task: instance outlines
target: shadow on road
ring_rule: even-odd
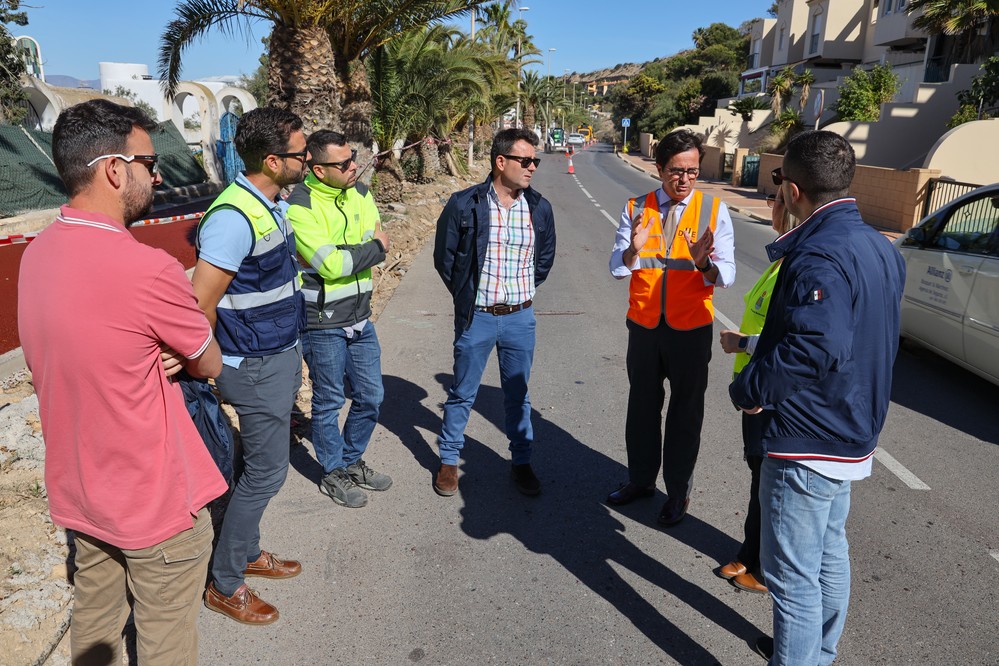
[[[681,664],[713,664],[719,662],[710,652],[669,621],[654,605],[628,584],[614,568],[624,568],[662,589],[670,598],[660,604],[685,603],[724,630],[750,643],[764,632],[727,605],[635,546],[624,534],[626,527],[620,516],[643,522],[653,522],[663,498],[638,502],[619,511],[610,509],[601,502],[605,495],[628,476],[624,466],[585,445],[535,411],[531,413],[535,431],[534,467],[544,487],[538,498],[520,496],[511,482],[509,456],[502,456],[476,440],[467,437],[464,449],[460,492],[464,500],[462,530],[472,538],[484,540],[506,532],[517,539],[532,552],[549,555],[586,586],[611,604],[653,643]],[[431,478],[440,463],[436,452],[428,445],[423,431],[439,432],[440,415],[420,404],[428,395],[426,390],[402,378],[387,375],[383,377],[386,398],[380,422],[400,439],[427,473],[427,493],[431,493]],[[739,544],[732,538],[690,514],[681,524],[664,533],[662,538],[674,538],[717,563],[724,563]],[[497,428],[497,437],[503,437],[502,392],[498,387],[481,386],[475,408]],[[435,379],[446,389],[452,377],[439,373]],[[497,501],[508,505],[497,510]]]
[[[992,444],[999,444],[999,419],[987,416],[994,413],[999,400],[999,388],[957,365],[914,343],[905,342],[899,351],[894,365],[891,401],[966,434]]]

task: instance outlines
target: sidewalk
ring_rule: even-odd
[[[696,187],[703,192],[719,198],[727,204],[729,210],[745,215],[755,220],[769,224],[771,220],[770,212],[766,204],[766,197],[754,188],[733,186],[722,181],[714,181],[698,180]],[[632,167],[649,175],[658,180],[657,172],[654,160],[637,153],[624,153],[618,152],[617,156]]]

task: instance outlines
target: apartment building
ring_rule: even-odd
[[[765,92],[770,78],[783,68],[790,67],[797,73],[809,68],[818,83],[833,82],[839,77],[848,75],[854,67],[890,63],[896,68],[917,68],[920,76],[906,76],[915,84],[923,80],[922,72],[925,68],[928,36],[912,26],[913,16],[906,12],[908,0],[781,0],[776,18],[758,19],[752,23],[750,53],[748,67],[740,76],[740,96]]]

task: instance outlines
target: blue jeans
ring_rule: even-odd
[[[836,646],[844,627],[850,595],[850,567],[845,527],[850,505],[851,482],[825,477],[798,463],[766,457],[761,467],[760,498],[762,511],[761,558],[767,586],[773,598],[774,653],[770,666],[807,666],[831,664],[836,656]]]
[[[307,330],[303,335],[303,354],[308,367],[313,392],[312,403],[312,439],[318,461],[326,474],[354,463],[363,456],[377,422],[384,393],[380,362],[381,351],[374,325],[369,321],[360,333],[355,332],[348,340],[345,330],[338,328]],[[351,404],[341,432],[339,426],[339,412],[345,403],[344,378],[349,380],[351,388]]]
[[[497,349],[505,411],[505,428],[513,465],[530,463],[533,434],[528,386],[535,344],[536,323],[533,306],[515,313],[497,316],[475,310],[468,330],[457,330],[454,345],[454,379],[444,406],[442,430],[438,440],[441,462],[445,464],[457,465],[464,442],[464,433],[480,384],[486,363],[493,348]]]
[[[289,462],[290,417],[295,396],[301,385],[302,355],[300,346],[266,357],[244,359],[237,369],[225,365],[216,381],[223,399],[230,403],[238,414],[242,448],[242,470],[238,472],[235,487],[226,511],[212,565],[212,573],[217,591],[230,597],[244,582],[243,572],[247,563],[255,561],[260,555],[260,522],[269,500],[277,494],[286,479]]]

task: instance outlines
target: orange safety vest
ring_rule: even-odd
[[[647,222],[652,226],[647,242],[639,253],[639,268],[631,273],[628,319],[646,328],[656,328],[664,312],[667,324],[675,330],[689,330],[710,324],[714,318],[713,298],[714,285],[705,285],[702,273],[697,270],[687,245],[682,238],[682,232],[687,229],[695,241],[707,227],[715,231],[720,201],[716,198],[695,190],[678,224],[672,245],[665,237],[656,192],[628,200],[628,212],[633,225]]]

